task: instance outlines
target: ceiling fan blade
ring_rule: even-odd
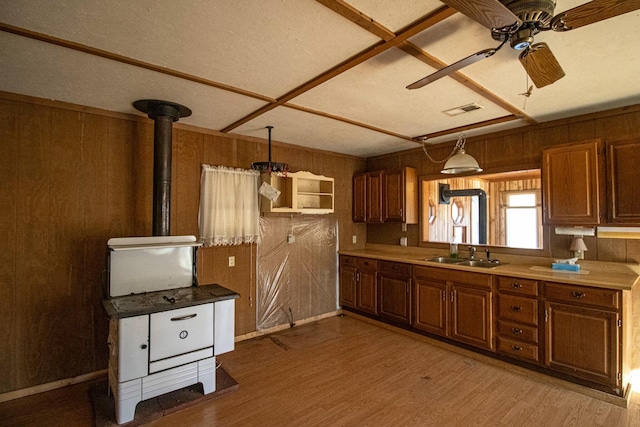
[[[503,42],[501,45],[495,48],[486,49],[473,54],[455,63],[445,67],[428,76],[421,79],[407,86],[406,89],[417,89],[455,72],[462,68],[472,64],[495,54],[504,44]]]
[[[530,77],[537,88],[541,88],[555,82],[565,76],[564,71],[546,43],[536,43],[528,49],[520,54],[520,61],[527,73]]]
[[[464,14],[489,29],[499,29],[513,26],[516,23],[518,28],[523,22],[498,0],[442,0],[442,2]]]
[[[623,14],[640,9],[640,0],[595,0],[568,10],[557,15],[553,19],[551,23],[552,29],[556,31],[567,31],[617,16]]]

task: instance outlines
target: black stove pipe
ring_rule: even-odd
[[[478,196],[479,205],[478,203],[478,216],[479,214],[478,223],[479,230],[478,237],[479,239],[478,244],[487,244],[487,233],[488,229],[487,218],[487,197],[486,192],[481,189],[469,189],[451,190],[448,184],[439,184],[439,204],[449,204],[450,199],[451,197],[474,196]]]
[[[148,114],[148,117],[154,120],[154,160],[153,183],[153,213],[152,236],[170,236],[170,207],[171,185],[172,141],[172,124],[181,117],[187,117],[191,115],[191,110],[179,104],[157,100],[140,100],[133,103],[135,108]]]

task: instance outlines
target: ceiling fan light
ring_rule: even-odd
[[[480,172],[483,170],[479,166],[478,162],[470,155],[466,154],[464,149],[462,148],[447,161],[441,173],[446,174],[455,174],[476,172]]]
[[[519,51],[527,49],[534,41],[534,33],[533,29],[529,28],[521,28],[511,37],[510,42],[512,48]]]

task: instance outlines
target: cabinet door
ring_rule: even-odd
[[[568,373],[576,377],[613,387],[615,389],[619,388],[621,381],[617,378],[620,371],[618,313],[616,312],[548,302],[545,305],[546,339],[546,349],[545,362],[546,366],[555,370]]]
[[[341,306],[356,308],[356,267],[345,266],[341,265],[339,270],[340,284],[340,292],[339,294]]]
[[[411,279],[407,277],[393,275],[385,273],[378,273],[379,298],[380,304],[379,314],[389,320],[405,324],[410,324],[410,314],[411,300],[410,295]]]
[[[434,333],[439,335],[446,336],[447,332],[447,309],[448,305],[447,301],[446,282],[435,281],[424,278],[415,277],[415,317],[413,326],[421,330]]]
[[[549,148],[543,151],[542,168],[543,192],[543,212],[545,224],[565,224],[569,225],[586,224],[599,224],[601,215],[601,193],[603,189],[599,181],[600,173],[600,167],[598,152],[600,140],[594,140],[578,144],[566,145]]]
[[[358,271],[356,285],[356,308],[362,311],[377,315],[378,313],[377,284],[376,271]]]
[[[384,211],[383,220],[386,222],[405,222],[405,213],[404,209],[405,203],[405,183],[403,170],[399,170],[395,171],[386,171],[384,178],[383,195],[384,193]]]
[[[367,173],[366,186],[366,221],[369,223],[383,223],[383,182],[384,172],[382,171]]]
[[[367,214],[366,206],[367,200],[367,174],[356,174],[353,178],[353,203],[352,210],[353,222],[366,222],[367,218],[366,214]]]
[[[460,341],[472,345],[492,350],[494,350],[492,322],[493,324],[492,309],[492,292],[490,291],[462,286],[452,283],[450,287],[451,309],[451,320],[450,337]]]
[[[606,143],[607,154],[608,218],[610,223],[640,224],[640,197],[640,171],[637,167],[640,163],[640,138],[635,138],[623,140],[611,141]]]

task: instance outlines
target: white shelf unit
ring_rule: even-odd
[[[334,212],[334,178],[317,175],[307,172],[292,172],[288,173],[282,173],[262,174],[262,181],[268,183],[282,193],[274,202],[262,196],[261,211],[268,213],[292,213],[315,214],[325,214]]]

